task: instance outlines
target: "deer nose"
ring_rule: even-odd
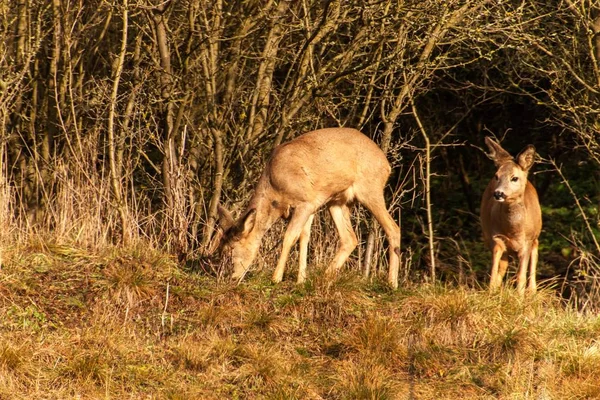
[[[494,192],[494,198],[499,201],[505,199],[506,195],[505,196],[504,192],[498,190]]]

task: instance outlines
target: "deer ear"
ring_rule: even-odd
[[[502,148],[500,144],[495,141],[490,137],[486,137],[485,142],[488,147],[489,151],[488,157],[494,162],[497,167],[513,159],[511,155],[506,151]]]
[[[221,228],[223,231],[227,231],[233,226],[235,222],[230,212],[224,207],[220,204],[217,205],[218,215],[218,223]]]
[[[524,148],[517,157],[517,161],[519,165],[523,170],[528,171],[532,166],[534,164],[536,151],[535,147],[532,145],[528,145],[525,149]]]
[[[234,221],[230,212],[224,207],[220,203],[217,206],[217,225],[205,251],[205,255],[213,255],[217,250],[222,243],[223,237],[225,236],[225,232],[229,231],[234,224]]]
[[[214,255],[221,244],[221,241],[224,235],[224,231],[220,228],[217,228],[214,234],[210,240],[206,249],[205,254],[209,256]]]
[[[241,223],[242,230],[241,231],[242,235],[246,235],[250,233],[254,227],[256,222],[256,209],[252,208],[254,209],[249,210],[243,218],[243,220]]]

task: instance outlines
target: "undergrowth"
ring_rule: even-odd
[[[354,272],[346,272],[330,285],[317,270],[304,286],[296,286],[290,276],[281,285],[271,285],[266,274],[255,274],[239,286],[181,268],[172,258],[147,248],[92,250],[41,242],[4,248],[0,284],[0,398],[15,399],[356,399],[590,399],[600,397],[600,317],[574,312],[547,289],[523,301],[508,287],[496,295],[460,287],[414,286],[392,292],[379,282],[363,282]]]

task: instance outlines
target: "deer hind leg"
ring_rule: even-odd
[[[383,189],[370,193],[357,193],[357,198],[373,215],[382,227],[387,236],[389,247],[388,253],[389,255],[389,261],[388,282],[391,288],[397,289],[398,285],[398,275],[400,260],[400,229],[392,217],[387,210],[383,194]]]
[[[301,235],[302,231],[311,215],[314,213],[314,209],[304,206],[306,207],[296,207],[296,208],[284,234],[283,244],[281,254],[276,268],[272,277],[273,283],[278,283],[282,280],[287,260],[292,247]]]
[[[311,214],[308,218],[300,234],[299,243],[299,268],[298,272],[297,283],[300,284],[304,283],[306,276],[307,263],[308,249],[308,245],[310,237],[312,223],[314,219],[314,214]]]
[[[529,270],[530,268],[529,284],[528,288],[531,293],[535,293],[537,291],[536,276],[537,271],[538,253],[538,247],[539,243],[537,239],[533,242],[531,252]]]
[[[350,217],[350,211],[347,205],[331,204],[329,206],[329,211],[333,219],[340,238],[340,244],[334,259],[328,267],[326,273],[329,275],[337,272],[347,259],[348,257],[356,247],[358,243],[358,240],[351,224]]]
[[[492,251],[492,267],[490,277],[490,291],[493,292],[500,288],[505,273],[508,265],[508,258],[506,254],[506,247],[503,241],[498,238],[493,238],[494,244]]]

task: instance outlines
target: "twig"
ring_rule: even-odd
[[[600,253],[600,245],[597,240],[588,218],[579,200],[565,176],[563,174],[561,170],[557,165],[554,159],[549,159],[550,162],[557,172],[566,186],[573,198],[578,208],[595,245],[597,251]]]
[[[165,326],[165,320],[167,313],[168,304],[169,300],[170,288],[170,284],[171,283],[167,282],[166,293],[165,302],[162,315],[161,318],[161,324],[164,334]]]
[[[434,246],[434,237],[432,217],[431,206],[431,197],[430,184],[431,170],[430,172],[431,156],[430,152],[431,150],[430,141],[428,136],[420,119],[412,96],[411,95],[410,100],[413,114],[425,141],[425,161],[426,165],[425,182],[426,209],[427,215],[428,238],[429,244],[431,281],[435,283],[436,268]]]

